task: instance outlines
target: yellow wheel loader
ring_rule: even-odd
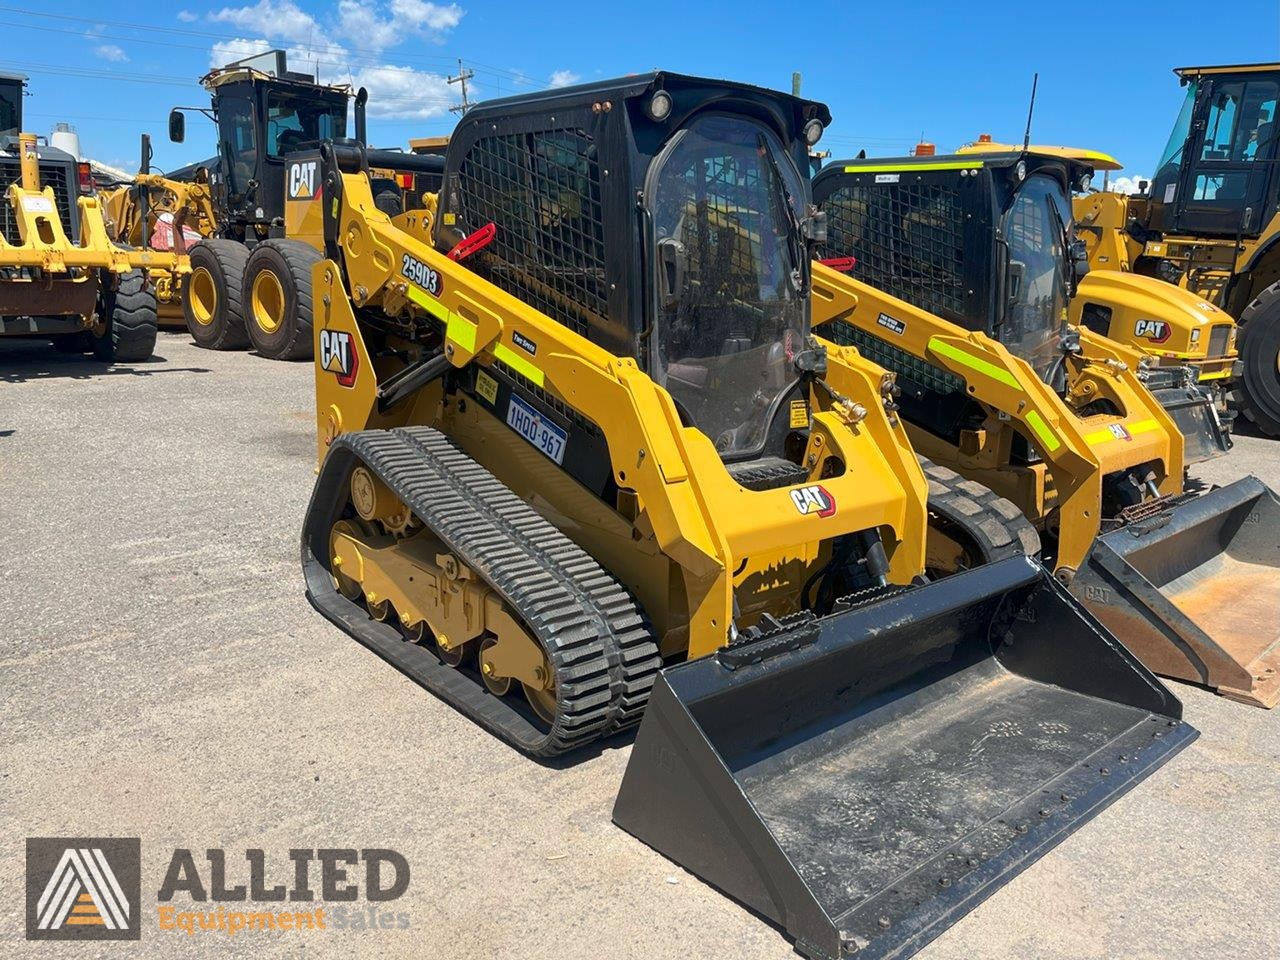
[[[557,756],[642,722],[612,815],[621,827],[779,925],[808,957],[908,956],[1194,737],[1171,694],[1034,560],[1021,553],[1017,510],[969,481],[935,498],[892,408],[893,377],[849,347],[821,347],[810,335],[810,256],[825,221],[810,205],[805,156],[830,119],[824,105],[753,87],[659,72],[487,103],[468,111],[447,145],[441,192],[421,210],[391,217],[377,206],[368,170],[412,165],[413,159],[348,143],[322,146],[320,180],[289,237],[321,251],[312,271],[319,473],[303,528],[302,556],[309,599],[334,624],[493,734],[535,757]],[[990,545],[984,564],[934,583],[924,579],[929,514],[942,513],[964,542]]]
[[[824,256],[853,270],[853,277],[824,266],[816,267],[814,321],[820,336],[856,349],[896,374],[901,417],[907,421],[913,445],[923,454],[1017,503],[1041,533],[1045,560],[1077,597],[1156,673],[1200,683],[1241,701],[1273,708],[1280,693],[1280,499],[1253,476],[1197,496],[1183,489],[1188,448],[1221,442],[1212,404],[1194,387],[1183,387],[1185,404],[1168,399],[1171,388],[1147,389],[1158,369],[1138,352],[1068,322],[1068,303],[1084,263],[1071,238],[1070,187],[1080,176],[1077,160],[1033,150],[830,163],[814,178],[814,199],[829,218]],[[1172,306],[1151,312],[1152,322],[1183,323],[1179,292],[1165,285]]]
[[[1214,303],[1239,323],[1239,368],[1227,384],[1233,404],[1265,434],[1280,437],[1280,173],[1280,141],[1276,102],[1280,99],[1280,62],[1235,65],[1186,67],[1174,71],[1188,92],[1154,176],[1141,196],[1126,197],[1107,193],[1089,193],[1075,199],[1075,215],[1088,248],[1093,277],[1110,279],[1117,272],[1139,275],[1149,283],[1174,283],[1199,301]],[[1142,348],[1145,331],[1125,328],[1118,335]],[[1215,323],[1218,350],[1235,346],[1223,339],[1236,333]]]
[[[107,362],[137,362],[151,357],[156,339],[156,298],[146,273],[152,267],[178,269],[175,256],[121,248],[111,242],[86,167],[64,151],[40,145],[35,134],[21,132],[25,76],[0,73],[0,224],[0,335],[51,339],[59,351],[88,352]]]

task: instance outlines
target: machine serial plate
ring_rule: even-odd
[[[506,422],[529,442],[557,464],[562,464],[568,436],[566,432],[557,425],[551,422],[517,396],[511,396],[507,412]]]

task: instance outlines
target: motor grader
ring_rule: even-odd
[[[197,345],[212,349],[242,349],[250,346],[265,358],[288,360],[311,358],[310,306],[298,291],[297,276],[308,273],[315,258],[312,248],[285,239],[285,204],[315,186],[308,180],[286,180],[285,169],[302,170],[289,162],[293,155],[322,141],[348,137],[348,103],[354,100],[354,136],[362,143],[365,137],[365,91],[352,92],[349,86],[319,84],[312,75],[288,70],[285,51],[274,50],[209,71],[200,81],[210,95],[210,108],[198,108],[218,126],[218,155],[171,179],[205,180],[211,204],[210,236],[190,247],[191,273],[181,295],[186,325]],[[178,107],[169,114],[169,137],[174,143],[186,140],[184,111],[197,108]]]
[[[1233,404],[1266,435],[1280,436],[1280,189],[1277,102],[1280,97],[1280,63],[1180,67],[1174,71],[1188,92],[1153,177],[1142,195],[1128,197],[1109,193],[1087,193],[1075,198],[1075,213],[1095,276],[1103,278],[1117,271],[1171,283],[1222,308],[1239,323],[1239,371],[1228,383]],[[1141,329],[1125,334],[1141,345]]]
[[[811,254],[825,231],[802,171],[830,116],[823,104],[749,86],[658,72],[484,103],[467,112],[448,142],[441,190],[419,210],[392,217],[378,207],[368,173],[397,159],[349,142],[321,146],[312,200],[290,200],[289,236],[322,252],[312,271],[319,473],[303,527],[302,556],[309,601],[338,627],[496,736],[537,758],[567,753],[642,721],[612,815],[624,829],[779,925],[811,957],[909,955],[1193,738],[1172,695],[1026,552],[1018,510],[980,486],[939,472],[932,491],[893,405],[893,377],[849,347],[823,346],[811,337]],[[939,519],[986,562],[932,583],[925,568],[928,528]]]
[[[173,255],[131,250],[114,245],[108,236],[98,199],[93,195],[88,167],[71,154],[40,144],[37,136],[22,130],[22,103],[26,77],[0,73],[0,186],[5,193],[0,205],[0,335],[51,339],[58,349],[69,352],[88,352],[107,362],[137,362],[151,357],[156,339],[156,299],[145,272],[152,266],[177,269]]]
[[[1280,701],[1280,499],[1253,476],[1196,496],[1183,483],[1188,451],[1221,442],[1212,406],[1195,387],[1148,389],[1154,371],[1144,355],[1068,321],[1070,300],[1085,266],[1071,239],[1070,185],[1082,176],[1077,159],[1036,148],[1008,152],[843,161],[827,165],[813,182],[814,200],[828,216],[827,258],[856,259],[851,275],[816,267],[814,321],[818,335],[858,350],[896,374],[901,412],[916,450],[1016,503],[1041,533],[1044,560],[1079,599],[1155,672],[1215,688],[1222,695],[1268,708]],[[1152,321],[1186,325],[1185,293],[1162,284],[1169,306],[1150,296]],[[1088,298],[1105,300],[1105,290],[1089,289]],[[839,302],[836,291],[855,301],[852,307]],[[1185,403],[1167,399],[1181,388]]]

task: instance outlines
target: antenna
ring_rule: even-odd
[[[468,101],[467,81],[474,77],[474,71],[464,68],[462,59],[458,57],[459,74],[455,77],[446,77],[449,84],[459,83],[461,87],[461,103],[448,108],[451,112],[463,114],[473,105]]]
[[[1024,137],[1023,152],[1026,153],[1029,149],[1032,125],[1038,81],[1038,72],[1033,75],[1033,82],[1026,126]]]

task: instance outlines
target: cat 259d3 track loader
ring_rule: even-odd
[[[442,189],[421,212],[389,217],[376,206],[367,171],[412,160],[347,144],[325,144],[316,159],[324,202],[300,202],[288,232],[324,249],[312,275],[320,470],[303,529],[303,562],[310,601],[336,625],[496,735],[536,757],[563,753],[643,720],[613,813],[621,827],[780,925],[810,957],[907,956],[1193,738],[1173,697],[1040,566],[1017,550],[1018,511],[971,482],[934,501],[890,402],[893,378],[849,348],[821,349],[810,336],[810,252],[823,231],[801,171],[830,116],[821,104],[738,84],[656,73],[488,103],[468,112],[449,141]],[[933,583],[924,581],[927,516],[940,511],[985,548],[986,565]]]
[[[1195,385],[1147,389],[1162,370],[1136,352],[1068,322],[1068,305],[1085,264],[1072,256],[1070,186],[1090,171],[1055,149],[1026,150],[829,163],[814,179],[814,197],[829,219],[824,256],[857,258],[853,278],[818,266],[815,287],[845,291],[856,305],[848,310],[831,300],[815,300],[818,335],[849,345],[896,373],[901,411],[917,451],[1014,501],[1042,532],[1046,558],[1059,578],[1155,672],[1206,685],[1232,698],[1271,708],[1280,697],[1280,499],[1253,476],[1198,496],[1183,491],[1189,449],[1210,450],[1222,439],[1212,405]],[[1184,329],[1199,322],[1187,292],[1159,283],[1144,294],[1148,318]],[[1089,302],[1108,304],[1107,292],[1145,279],[1115,274],[1112,286],[1088,289]]]
[[[97,198],[93,196],[88,167],[69,154],[40,144],[35,134],[22,132],[22,104],[25,76],[0,72],[0,236],[0,336],[50,338],[58,349],[68,352],[89,352],[107,362],[136,362],[151,357],[156,339],[156,300],[145,271],[151,265],[177,268],[173,255],[125,249],[110,242]]]

